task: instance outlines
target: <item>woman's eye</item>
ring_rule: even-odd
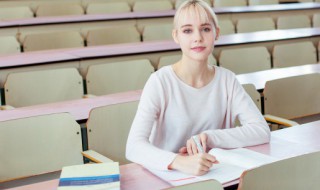
[[[182,30],[184,31],[182,32],[187,34],[192,32],[192,30],[190,29],[189,29]]]
[[[206,32],[210,32],[212,30],[209,28],[204,28],[203,30]]]

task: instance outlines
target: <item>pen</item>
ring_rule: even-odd
[[[200,141],[197,135],[193,136],[192,137],[192,138],[196,145],[199,152],[200,153],[204,153],[203,147],[201,146]]]

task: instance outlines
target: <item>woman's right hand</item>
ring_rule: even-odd
[[[198,176],[206,174],[209,171],[213,164],[218,163],[218,162],[215,157],[207,153],[199,153],[193,155],[187,156],[177,155],[173,162],[169,165],[169,169],[173,169],[178,170],[182,172]]]

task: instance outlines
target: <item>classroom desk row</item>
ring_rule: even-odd
[[[0,118],[0,122],[19,118],[35,116],[44,114],[48,114],[66,112],[70,112],[74,119],[81,123],[86,121],[88,119],[90,110],[96,107],[98,107],[120,103],[128,102],[138,100],[140,100],[141,90],[136,90],[138,91],[133,91],[102,96],[98,96],[90,98],[74,100],[53,103],[47,104],[43,104],[32,106],[17,108],[11,110],[7,110],[1,111]],[[288,77],[293,76],[298,76],[306,74],[316,73],[320,73],[320,64],[312,64],[310,65],[306,65],[287,68],[282,68],[263,71],[245,74],[237,75],[237,78],[241,84],[253,84],[258,91],[263,91],[265,85],[267,81]]]
[[[249,147],[247,147],[248,149],[280,159],[285,159],[309,153],[320,151],[320,139],[318,135],[320,134],[320,121],[316,121],[314,122],[305,124],[289,128],[271,132],[271,138],[270,143]],[[120,166],[121,182],[121,190],[132,189],[137,189],[141,190],[148,189],[161,189],[170,187],[170,185],[155,176],[138,164],[133,163],[129,164],[123,165]],[[0,188],[20,190],[38,190],[43,189],[52,190],[57,188],[59,180],[59,172],[56,172],[54,176],[50,176],[45,178],[39,179],[39,176],[32,177],[28,179],[22,179],[0,184]],[[232,186],[235,187],[240,181],[236,180],[222,185],[227,188]]]
[[[165,52],[180,51],[180,47],[172,40],[167,41],[162,41],[146,42],[111,45],[78,48],[74,48],[53,50],[30,52],[10,55],[0,56],[0,69],[34,65],[51,64],[69,61],[77,61],[98,58],[116,57],[134,55],[143,55],[144,58],[148,57],[154,65],[154,58],[149,58],[148,54],[161,53]],[[272,47],[277,44],[310,40],[316,45],[320,39],[320,28],[304,28],[301,29],[277,30],[227,35],[221,36],[217,42],[216,40],[215,48],[213,54],[217,57],[222,49],[229,49],[243,47],[266,46],[271,53]]]
[[[59,24],[66,24],[86,22],[118,21],[131,20],[142,20],[146,19],[167,18],[172,18],[175,13],[175,10],[170,10],[168,11],[144,12],[137,12],[123,13],[111,14],[91,15],[69,16],[52,17],[42,18],[37,18],[2,21],[0,23],[0,28],[10,28],[17,27],[16,29],[23,27],[32,26]],[[254,6],[232,7],[227,7],[213,8],[213,9],[220,19],[230,19],[235,23],[238,19],[245,18],[250,18],[259,16],[262,17],[269,17],[276,18],[281,15],[288,15],[305,14],[311,16],[315,13],[317,13],[320,7],[320,3],[296,3],[292,4],[282,4],[274,5]]]

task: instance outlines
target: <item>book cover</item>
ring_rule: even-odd
[[[60,177],[58,190],[82,190],[86,189],[91,190],[100,190],[104,189],[109,190],[120,190],[120,181],[119,162],[110,162],[108,163],[86,164],[82,165],[78,165],[63,167]]]
[[[195,176],[182,173],[178,171],[164,171],[149,169],[152,173],[166,181],[175,186],[187,184],[191,183],[210,179],[214,179],[218,181],[223,184],[234,180],[238,179],[245,170],[253,168],[270,163],[277,161],[278,160],[270,156],[266,155],[247,149],[243,148],[233,149],[227,150],[218,148],[214,148],[209,151],[209,153],[215,156],[219,162],[219,164],[214,164],[208,173],[202,176]]]

